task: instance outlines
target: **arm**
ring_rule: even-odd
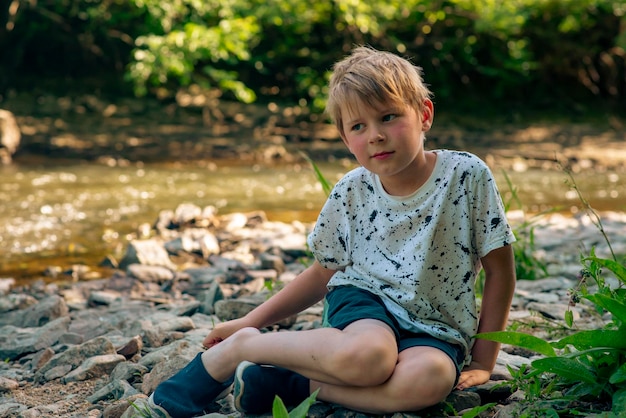
[[[505,329],[514,291],[516,278],[515,273],[515,266],[512,247],[508,245],[492,251],[485,256],[481,260],[486,275],[478,329],[478,333],[486,332],[501,331]],[[495,365],[499,350],[500,344],[492,341],[477,339],[472,347],[472,362],[462,371],[457,388],[462,389],[484,383],[489,380],[492,371]]]
[[[204,340],[203,345],[208,348],[218,343],[240,329],[246,327],[263,328],[299,312],[321,300],[327,293],[327,284],[335,271],[324,268],[316,261],[312,265],[302,272],[296,278],[268,300],[243,317],[217,325]]]
[[[328,282],[335,271],[324,268],[316,261],[309,267],[288,284],[276,294],[261,305],[245,316],[249,326],[260,328],[270,325],[290,316],[298,313],[319,301],[326,295]]]

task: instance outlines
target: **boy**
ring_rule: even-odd
[[[433,124],[434,107],[418,67],[395,55],[361,46],[335,65],[331,79],[327,109],[344,142],[361,166],[347,174],[333,189],[308,240],[316,261],[282,290],[245,317],[218,325],[203,341],[207,349],[175,376],[161,384],[150,398],[151,405],[175,418],[198,415],[234,383],[235,406],[243,413],[269,413],[276,394],[288,405],[296,405],[319,388],[318,399],[367,413],[380,414],[418,410],[440,402],[455,388],[462,389],[488,381],[500,347],[495,342],[471,339],[475,333],[501,330],[505,327],[515,283],[514,264],[511,245],[514,240],[494,181],[486,165],[472,154],[444,150],[424,151],[424,136]],[[325,298],[327,303],[326,316],[329,327],[295,332],[262,333],[258,330],[304,309]],[[487,276],[479,320],[475,303],[474,282],[482,264]]]

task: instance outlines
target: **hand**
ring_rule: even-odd
[[[476,362],[473,362],[462,371],[456,388],[459,390],[463,390],[473,386],[479,385],[487,382],[490,378],[491,374],[491,370],[488,370]]]
[[[241,318],[217,324],[211,332],[207,336],[203,341],[203,347],[208,349],[219,343],[233,334],[240,329],[251,326],[245,322],[244,318]]]

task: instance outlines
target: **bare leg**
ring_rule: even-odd
[[[452,360],[444,352],[432,347],[413,347],[402,351],[399,355],[398,362],[392,375],[388,380],[381,384],[367,387],[356,387],[336,385],[325,383],[311,382],[311,391],[320,388],[317,399],[339,404],[351,409],[369,413],[380,414],[404,411],[416,411],[433,405],[445,399],[452,389],[456,378],[456,369]]]
[[[398,361],[397,345],[394,334],[387,325],[377,320],[366,319],[352,323],[343,330],[331,328],[323,328],[304,331],[289,331],[263,334],[253,328],[244,328],[205,352],[202,356],[203,364],[211,376],[221,382],[232,376],[238,364],[244,360],[262,364],[269,364],[286,368],[301,374],[314,380],[338,385],[361,386],[379,385],[389,379]]]

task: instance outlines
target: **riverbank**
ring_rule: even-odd
[[[22,133],[22,141],[14,160],[18,162],[36,161],[42,157],[64,160],[77,159],[108,164],[131,162],[176,162],[230,160],[245,164],[252,162],[284,162],[302,161],[299,152],[304,151],[317,161],[350,157],[337,132],[323,117],[297,105],[253,104],[219,101],[208,107],[203,96],[179,95],[174,102],[165,103],[150,99],[123,98],[112,101],[98,95],[60,96],[14,92],[3,98],[2,107],[14,113]],[[523,114],[520,110],[506,106],[483,114],[478,109],[470,113],[438,108],[434,126],[428,136],[428,148],[464,149],[474,152],[491,164],[493,169],[522,169],[526,167],[554,168],[556,161],[577,171],[584,169],[603,170],[623,166],[626,159],[626,122],[623,115],[599,113],[591,110],[569,111],[567,115],[536,111]]]
[[[301,152],[307,153],[316,163],[329,165],[331,182],[338,167],[347,170],[354,162],[333,127],[301,107],[220,102],[214,107],[201,106],[201,97],[180,96],[176,102],[164,103],[148,99],[125,98],[111,101],[97,95],[59,96],[14,92],[6,96],[1,105],[15,113],[23,136],[12,166],[0,168],[5,181],[0,189],[0,209],[5,215],[0,227],[7,232],[0,240],[0,251],[6,255],[0,262],[0,275],[28,281],[42,277],[49,280],[99,262],[105,255],[115,254],[145,227],[143,216],[151,216],[174,201],[216,205],[223,213],[262,209],[274,220],[313,221],[324,197],[311,171]],[[426,147],[469,150],[485,160],[493,171],[503,194],[510,192],[502,173],[507,173],[525,211],[535,213],[553,209],[574,214],[579,199],[564,185],[566,168],[574,172],[585,197],[598,210],[625,211],[626,131],[623,119],[612,114],[588,118],[583,111],[570,118],[521,115],[505,107],[500,114],[484,116],[438,110],[435,126],[428,136]]]
[[[35,417],[40,416],[110,418],[141,416],[129,403],[139,404],[157,385],[189,361],[201,348],[201,340],[216,323],[243,315],[297,275],[304,268],[307,258],[305,240],[310,224],[268,221],[262,212],[220,215],[212,208],[186,204],[162,212],[143,238],[132,241],[119,260],[109,259],[112,275],[103,279],[77,281],[78,276],[49,284],[39,281],[27,286],[16,286],[12,279],[0,279],[0,357],[7,360],[0,364],[0,417]],[[518,281],[509,323],[547,339],[554,338],[549,324],[562,321],[566,310],[571,309],[578,330],[602,327],[605,321],[583,302],[570,308],[569,291],[579,283],[580,254],[588,254],[593,247],[598,256],[609,257],[609,247],[592,219],[583,214],[572,217],[553,215],[535,219],[533,257],[545,264],[547,276],[535,281]],[[512,379],[507,367],[518,368],[535,358],[534,354],[503,345],[496,368],[488,384],[462,392],[456,391],[447,399],[458,413],[478,405],[495,402],[483,416],[519,417],[517,406],[524,395],[505,384],[492,392],[493,387]],[[616,254],[626,254],[626,214],[604,212],[602,219],[604,229]],[[283,329],[302,330],[321,326],[321,306],[315,306],[264,331],[273,332]],[[354,412],[325,403],[316,403],[310,415],[318,417],[353,417]],[[238,417],[230,396],[215,405],[215,417]],[[441,405],[430,411],[437,416],[449,416],[451,410]],[[522,214],[509,213],[513,225],[521,226]],[[417,417],[425,415],[406,413],[394,417]]]

